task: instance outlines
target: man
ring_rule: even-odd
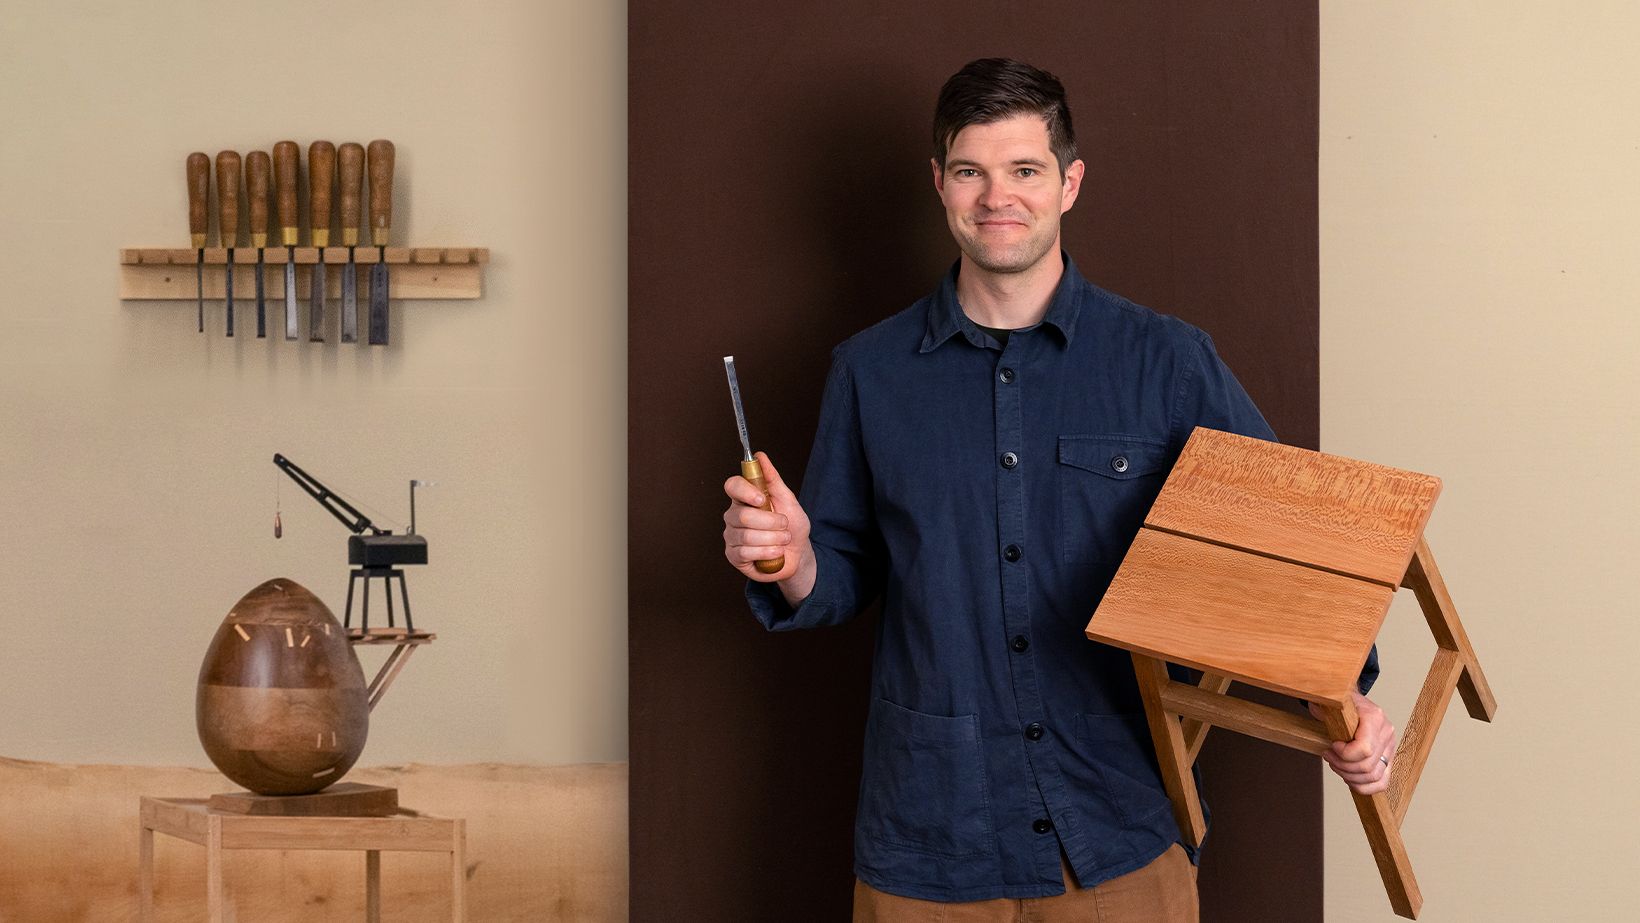
[[[836,624],[882,595],[855,841],[855,920],[1013,920],[1029,906],[1032,920],[1196,920],[1195,854],[1183,848],[1156,766],[1129,657],[1081,634],[1189,433],[1197,424],[1273,440],[1273,433],[1201,331],[1093,287],[1060,249],[1060,219],[1078,198],[1083,176],[1063,87],[1054,76],[1016,61],[973,61],[946,82],[936,106],[932,176],[961,257],[935,293],[836,348],[800,502],[765,456],[768,499],[740,476],[726,481],[725,555],[749,580],[747,596],[756,617],[771,631]],[[1384,790],[1395,736],[1378,708],[1361,696],[1358,738],[1337,744],[1327,761],[1359,793]],[[761,575],[753,562],[781,556],[781,571]],[[1377,672],[1369,661],[1361,692]]]

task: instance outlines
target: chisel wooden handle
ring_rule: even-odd
[[[272,158],[274,168],[278,219],[281,229],[281,243],[288,247],[296,246],[299,241],[298,191],[299,149],[294,141],[281,141],[274,145]]]
[[[370,193],[370,220],[372,244],[381,248],[387,244],[392,211],[392,193],[395,152],[394,145],[388,140],[376,140],[369,143],[367,164]]]
[[[188,196],[189,223],[192,246],[197,250],[206,247],[209,227],[208,198],[211,164],[210,158],[203,151],[187,155],[185,167]]]
[[[741,460],[741,475],[752,484],[764,497],[762,509],[773,512],[772,500],[759,462],[754,460]],[[756,561],[754,566],[758,572],[765,574],[778,573],[784,566],[784,556]]]
[[[365,149],[355,142],[346,142],[338,148],[339,188],[339,213],[342,245],[350,247],[357,245],[362,211],[362,196],[364,173]]]
[[[239,216],[239,197],[241,162],[240,155],[233,151],[222,151],[216,157],[216,175],[218,191],[218,207],[219,229],[222,245],[231,249],[237,245]]]
[[[248,198],[247,206],[251,246],[262,250],[266,245],[268,233],[268,198],[270,185],[271,163],[268,153],[261,151],[253,151],[246,155],[245,165],[246,190]]]
[[[308,151],[310,203],[310,224],[312,245],[320,248],[329,246],[330,217],[335,183],[335,172],[337,152],[334,145],[327,141],[314,141]]]

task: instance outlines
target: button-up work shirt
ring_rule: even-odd
[[[999,342],[967,318],[957,302],[955,266],[934,294],[844,342],[834,351],[815,442],[800,492],[818,568],[814,590],[794,611],[773,584],[749,584],[747,597],[758,620],[772,631],[838,624],[881,597],[854,846],[857,876],[881,891],[946,902],[1062,893],[1061,848],[1085,888],[1140,868],[1180,838],[1151,745],[1129,655],[1085,639],[1084,629],[1191,430],[1198,425],[1268,439],[1275,436],[1203,332],[1175,318],[1159,315],[1088,283],[1066,256],[1063,278],[1042,321]]]

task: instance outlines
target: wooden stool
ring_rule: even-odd
[[[384,850],[442,852],[450,854],[453,922],[465,923],[465,821],[441,818],[403,809],[389,817],[321,817],[248,815],[210,810],[203,799],[143,797],[140,801],[140,920],[147,923],[153,919],[154,833],[165,833],[206,847],[208,921],[222,923],[225,911],[222,851],[230,849],[305,849],[360,850],[366,853],[366,920],[377,923],[381,920],[380,852]]]
[[[1412,588],[1439,648],[1398,746],[1387,793],[1353,797],[1393,907],[1402,917],[1415,918],[1422,901],[1399,829],[1454,689],[1460,692],[1471,717],[1490,721],[1496,704],[1422,534],[1441,485],[1438,478],[1198,427],[1185,447],[1086,631],[1087,637],[1131,652],[1161,770],[1180,829],[1189,843],[1200,846],[1206,828],[1191,770],[1208,728],[1215,725],[1320,756],[1336,741],[1353,739],[1358,720],[1351,693],[1398,586]],[[1235,681],[1311,702],[1324,714],[1322,722],[1224,694]],[[1203,672],[1197,686],[1170,680],[1168,662]]]

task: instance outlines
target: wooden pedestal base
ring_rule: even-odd
[[[261,795],[245,791],[224,793],[211,796],[207,805],[210,810],[233,814],[261,816],[342,817],[387,817],[398,811],[398,789],[343,781],[315,794],[288,796]]]

